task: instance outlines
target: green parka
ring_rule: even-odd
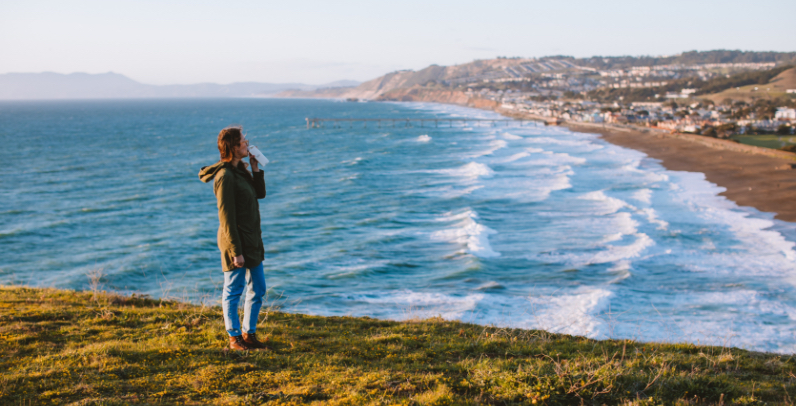
[[[237,168],[228,162],[220,161],[213,165],[202,168],[199,173],[200,180],[206,183],[214,179],[214,191],[217,201],[219,219],[218,246],[221,252],[223,272],[234,270],[233,260],[236,256],[243,255],[246,267],[251,268],[260,264],[264,259],[264,248],[262,239],[258,199],[266,197],[266,191],[263,171],[255,172],[250,174],[241,162]]]

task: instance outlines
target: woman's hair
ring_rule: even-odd
[[[222,161],[229,162],[234,158],[233,150],[239,146],[242,136],[242,127],[238,126],[232,126],[222,129],[218,136],[218,147],[220,155]]]

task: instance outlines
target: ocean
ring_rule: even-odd
[[[284,311],[324,315],[349,315],[401,320],[437,316],[485,325],[538,329],[590,337],[727,345],[779,353],[796,353],[796,227],[773,218],[773,214],[739,206],[719,195],[724,189],[706,181],[702,173],[670,171],[641,152],[615,146],[589,134],[541,124],[426,126],[358,124],[306,129],[305,117],[372,118],[502,118],[494,113],[448,105],[413,103],[356,103],[321,100],[241,99],[0,102],[1,175],[0,180],[0,283],[85,290],[92,288],[217,304],[223,279],[215,238],[218,222],[212,185],[198,181],[199,168],[219,161],[215,138],[222,127],[238,123],[271,161],[265,168],[268,195],[261,203],[268,304]]]

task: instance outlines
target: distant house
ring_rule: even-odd
[[[796,109],[792,108],[780,107],[782,108],[778,108],[776,113],[775,114],[775,119],[780,120],[796,120]]]
[[[663,104],[662,102],[634,102],[630,104],[633,109],[639,108],[645,108],[650,109],[661,108]]]
[[[694,133],[698,132],[698,131],[700,128],[700,126],[693,124],[689,124],[682,126],[682,132]]]

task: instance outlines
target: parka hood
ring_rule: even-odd
[[[202,167],[199,173],[199,177],[201,181],[207,183],[213,180],[215,176],[221,169],[226,168],[232,168],[232,165],[230,163],[223,161],[219,161],[211,166]]]

